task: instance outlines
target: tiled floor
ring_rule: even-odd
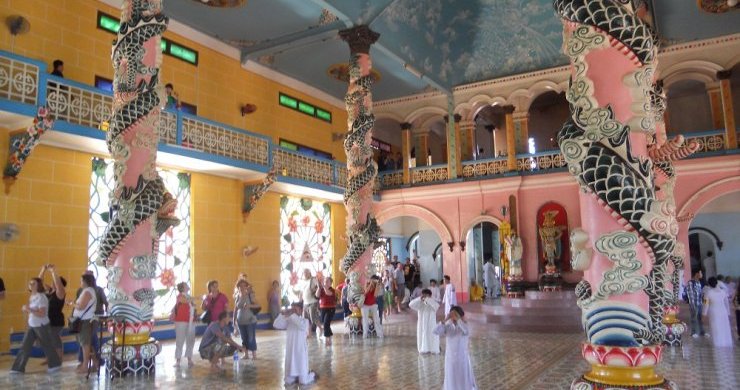
[[[419,356],[416,351],[415,324],[412,316],[396,315],[385,326],[385,340],[348,339],[340,322],[333,326],[335,334],[333,347],[324,347],[323,342],[314,339],[309,343],[310,365],[320,376],[318,382],[305,388],[312,389],[440,389],[443,379],[444,356],[434,355]],[[198,389],[222,390],[256,386],[260,389],[282,389],[284,334],[273,331],[258,332],[258,357],[256,361],[242,360],[235,369],[228,360],[228,369],[221,375],[209,373],[207,363],[199,359],[193,370],[172,368],[173,343],[167,341],[159,358],[155,378],[117,379],[111,382],[103,377],[87,380],[75,374],[73,358],[68,355],[63,372],[49,376],[35,358],[29,362],[28,373],[22,376],[9,376],[8,370],[12,360],[9,356],[0,357],[0,388],[69,389]],[[480,389],[568,389],[572,379],[586,371],[587,365],[580,356],[579,345],[583,338],[581,334],[500,333],[486,330],[482,325],[474,325],[471,341],[471,356]],[[660,371],[678,384],[681,389],[740,389],[740,348],[714,349],[708,339],[693,339],[689,338],[683,351],[667,351]]]

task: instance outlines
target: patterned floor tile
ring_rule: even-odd
[[[349,339],[341,323],[334,324],[334,345],[326,348],[321,340],[313,339],[309,342],[310,367],[320,375],[317,383],[304,387],[308,389],[440,389],[443,381],[444,355],[419,355],[416,351],[415,324],[413,316],[397,315],[386,323],[386,339]],[[108,379],[103,375],[86,380],[74,373],[74,363],[69,356],[61,372],[52,376],[46,375],[38,359],[30,359],[26,375],[14,376],[7,374],[13,358],[6,356],[0,358],[0,388],[35,389],[199,389],[220,390],[253,387],[260,389],[283,389],[284,336],[280,331],[258,332],[258,360],[242,360],[235,366],[228,361],[228,369],[222,374],[210,374],[207,363],[199,359],[194,369],[176,369],[172,367],[174,347],[173,342],[165,342],[162,354],[158,358],[156,375],[152,378]],[[471,358],[480,389],[567,389],[573,379],[588,370],[588,365],[580,356],[579,347],[583,339],[582,334],[548,334],[489,331],[482,325],[472,324]],[[678,384],[681,389],[740,389],[740,348],[714,349],[710,339],[689,339],[683,349],[666,351],[659,371]],[[294,390],[302,387],[290,386]]]

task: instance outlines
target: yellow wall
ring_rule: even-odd
[[[21,234],[16,241],[0,244],[0,275],[6,282],[7,298],[2,304],[2,319],[0,323],[0,351],[7,351],[10,328],[16,331],[26,328],[19,308],[27,301],[26,285],[28,278],[36,275],[42,264],[54,262],[73,290],[79,285],[78,276],[86,266],[90,172],[90,154],[40,145],[34,150],[8,196],[0,193],[0,221],[18,224]],[[166,32],[165,37],[199,51],[199,67],[167,56],[163,57],[161,83],[173,82],[183,101],[197,105],[199,116],[270,136],[277,142],[280,137],[333,154],[338,160],[345,161],[341,141],[332,142],[331,133],[346,131],[346,113],[343,107],[336,107],[242,69],[239,62],[183,37]],[[264,308],[270,281],[279,279],[279,194],[267,193],[244,224],[241,213],[242,187],[241,181],[201,174],[192,174],[193,293],[197,295],[204,293],[206,280],[217,279],[229,297],[237,273],[246,271]],[[62,59],[65,63],[65,78],[92,85],[96,75],[112,78],[113,71],[110,60],[112,35],[96,28],[97,10],[119,17],[120,11],[93,0],[0,0],[0,21],[11,15],[23,15],[31,24],[31,31],[12,40],[10,34],[0,34],[0,49],[46,62],[50,70],[53,59]],[[277,105],[279,91],[332,111],[334,123],[330,124]],[[332,204],[334,269],[338,270],[338,260],[345,251],[345,243],[340,237],[345,231],[345,212],[342,204]],[[0,163],[7,161],[8,129],[0,129]],[[246,103],[256,104],[258,111],[245,117],[240,116],[239,106]],[[259,246],[259,251],[245,260],[240,256],[243,246]]]
[[[6,283],[7,297],[2,304],[2,319],[0,323],[0,352],[9,349],[8,332],[26,329],[20,308],[27,300],[26,284],[29,278],[37,275],[42,264],[55,263],[60,274],[68,280],[71,291],[76,289],[87,262],[89,194],[92,155],[74,151],[41,145],[33,151],[8,195],[0,193],[0,221],[18,224],[20,235],[16,240],[0,244],[0,275]],[[194,173],[191,178],[192,246],[193,263],[192,280],[193,293],[198,296],[204,293],[206,282],[212,279],[220,280],[221,290],[230,297],[236,277],[241,272],[246,272],[263,307],[267,308],[267,292],[272,280],[278,280],[280,271],[279,194],[270,192],[262,198],[247,220],[243,223],[241,211],[243,183],[238,180]],[[345,242],[338,237],[344,233],[344,221],[346,214],[341,204],[332,204],[332,237],[335,269],[339,259],[345,250]],[[6,162],[8,142],[7,130],[0,129],[0,161]],[[241,255],[241,249],[246,246],[258,246],[259,250],[245,260]]]
[[[199,51],[199,63],[198,67],[165,55],[161,70],[161,83],[172,83],[183,102],[198,105],[198,116],[270,136],[276,141],[281,137],[314,148],[332,153],[338,160],[345,161],[342,143],[331,139],[331,132],[346,132],[346,113],[344,107],[334,106],[243,69],[239,62],[181,36],[166,32],[165,37]],[[11,35],[5,32],[0,35],[0,49],[46,62],[51,70],[52,60],[61,59],[65,62],[64,77],[94,86],[95,75],[112,79],[113,71],[110,59],[111,43],[115,36],[96,27],[97,10],[119,17],[121,11],[95,0],[0,0],[0,21],[11,15],[23,15],[31,24],[30,32],[16,37],[11,48]],[[278,105],[278,91],[284,92],[332,112],[334,121],[330,124]],[[238,108],[245,103],[255,104],[258,108],[255,113],[242,117]],[[316,77],[328,77],[322,73]]]

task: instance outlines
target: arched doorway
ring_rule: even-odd
[[[712,121],[712,112],[709,97],[706,86],[704,82],[691,79],[684,79],[672,83],[667,89],[667,114],[668,118],[666,131],[668,135],[683,134],[694,132],[701,132],[711,130],[715,130]]]
[[[535,151],[558,150],[557,133],[570,116],[570,109],[564,92],[559,93],[554,91],[548,91],[537,96],[532,102],[529,109],[529,138],[532,139]]]
[[[480,286],[484,286],[483,266],[485,262],[490,260],[496,269],[496,275],[500,279],[500,252],[501,250],[498,226],[490,221],[481,221],[472,226],[467,233],[465,243],[466,243],[465,252],[467,263],[467,285],[469,289],[473,282]]]
[[[692,221],[689,228],[689,251],[692,271],[701,268],[706,277],[719,275],[735,277],[740,276],[740,243],[737,239],[739,229],[737,223],[740,219],[740,191],[734,191],[718,197],[703,206],[695,216]],[[714,260],[714,264],[707,260],[709,251]]]
[[[417,259],[417,273],[413,278],[423,286],[429,286],[429,279],[441,280],[443,273],[443,251],[440,250],[442,242],[438,234],[432,226],[419,218],[408,216],[402,216],[387,220],[380,225],[383,237],[389,245],[390,259],[396,258],[405,265],[409,260]],[[413,283],[407,280],[407,286],[414,287]]]

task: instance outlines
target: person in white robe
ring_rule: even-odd
[[[430,281],[430,285],[429,289],[431,292],[431,296],[437,303],[441,303],[442,301],[441,292],[436,280],[435,279],[431,279]]]
[[[283,329],[287,330],[286,342],[285,365],[285,384],[288,385],[298,382],[303,385],[309,384],[315,381],[316,377],[314,371],[309,371],[307,338],[309,327],[309,323],[308,319],[302,317],[303,307],[302,302],[296,302],[291,305],[291,309],[282,312],[275,320],[273,326],[277,329]]]
[[[428,289],[423,289],[420,297],[413,299],[409,304],[410,308],[418,312],[417,329],[417,346],[418,352],[422,354],[427,353],[437,354],[440,352],[439,345],[439,336],[434,333],[436,322],[436,313],[439,307],[439,303],[432,298],[432,292]]]
[[[498,296],[498,281],[496,276],[495,267],[490,259],[483,265],[484,282],[486,290],[486,297],[493,299]]]
[[[713,345],[716,347],[733,347],[733,338],[730,320],[730,310],[727,298],[727,293],[718,287],[718,280],[714,277],[709,277],[708,282],[709,288],[704,288],[704,297],[707,302],[704,306],[703,310],[703,314],[708,317],[710,325]]]
[[[449,314],[451,307],[457,305],[456,293],[454,285],[452,284],[449,276],[444,274],[444,287],[445,285],[443,301],[445,309],[445,317]]]
[[[434,329],[434,333],[440,336],[445,336],[446,340],[445,351],[445,364],[443,390],[478,390],[469,355],[469,331],[467,323],[464,319],[464,312],[462,308],[458,306],[452,306],[449,313],[443,322],[439,323]]]

